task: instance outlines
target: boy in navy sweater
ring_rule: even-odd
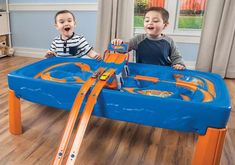
[[[167,66],[171,66],[176,69],[180,70],[185,69],[185,66],[181,56],[175,45],[174,41],[169,37],[164,34],[162,34],[162,31],[167,27],[168,23],[169,15],[168,11],[163,8],[159,7],[151,7],[146,11],[144,19],[144,26],[145,34],[140,34],[129,40],[128,45],[129,43],[129,51],[134,50],[136,51],[136,62],[139,63],[153,64]],[[120,45],[124,41],[120,39],[115,39],[110,42],[115,45]]]

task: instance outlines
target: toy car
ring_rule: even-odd
[[[100,80],[105,80],[109,77],[110,73],[108,72],[106,72],[101,75]]]
[[[100,72],[99,71],[95,71],[92,75],[91,77],[93,78],[97,78],[100,74]]]

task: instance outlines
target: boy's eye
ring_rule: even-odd
[[[152,22],[156,23],[160,21],[159,20],[155,20]]]
[[[62,19],[61,18],[58,22],[62,24],[64,23],[64,20]]]
[[[144,20],[144,22],[149,22],[149,20]]]

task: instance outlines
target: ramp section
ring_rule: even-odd
[[[70,113],[69,116],[67,124],[63,134],[62,139],[60,143],[58,151],[57,151],[55,159],[53,164],[61,164],[67,147],[75,124],[80,109],[84,99],[87,93],[96,80],[97,79],[92,77],[88,79],[81,88],[76,97]],[[106,69],[104,68],[100,68],[99,67],[98,72],[102,72]]]
[[[69,155],[68,161],[67,159],[67,164],[74,164],[80,148],[87,126],[93,110],[94,106],[101,91],[107,82],[109,78],[110,77],[115,73],[115,69],[109,69],[109,70],[103,73],[103,75],[101,75],[100,80],[97,82],[88,98],[87,103],[85,107],[81,117],[78,125],[78,129]]]
[[[80,121],[74,142],[71,152],[72,153],[70,157],[74,157],[74,159],[70,159],[69,157],[68,162],[71,160],[73,161],[70,163],[74,163],[76,158],[77,157],[73,155],[77,155],[80,146],[87,126],[91,115],[98,96],[102,89],[106,84],[110,77],[115,73],[116,69],[112,69],[112,68],[107,71],[105,71],[108,67],[112,67],[112,63],[117,64],[121,62],[126,61],[125,60],[124,56],[112,55],[105,60],[106,63],[108,63],[107,67],[105,68],[100,67],[84,84],[81,88],[76,97],[71,111],[69,115],[68,121],[65,130],[59,147],[57,151],[56,156],[53,163],[54,165],[58,165],[62,164],[67,147],[71,137],[72,132],[82,104],[85,97],[87,93],[93,84],[95,84],[93,89],[91,93],[88,98],[85,108]],[[99,79],[97,83],[96,82],[99,77]]]

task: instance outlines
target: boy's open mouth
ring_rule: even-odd
[[[155,28],[153,27],[149,27],[146,29],[152,30]]]
[[[64,30],[68,32],[70,29],[70,27],[66,27]]]

